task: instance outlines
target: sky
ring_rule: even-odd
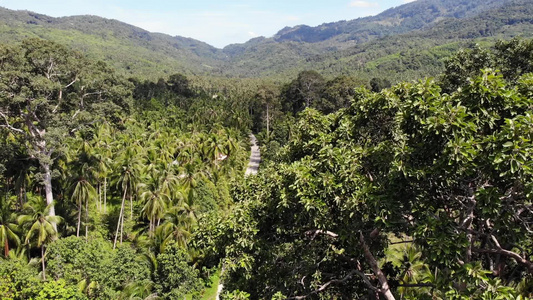
[[[207,43],[219,48],[235,43],[243,43],[252,38],[260,36],[270,37],[286,26],[306,25],[315,26],[323,23],[354,19],[366,16],[375,15],[389,8],[404,4],[414,0],[186,0],[165,1],[161,0],[36,0],[0,0],[0,6],[10,9],[31,11],[55,17],[79,15],[95,15],[125,22],[152,32],[157,32],[193,38]]]

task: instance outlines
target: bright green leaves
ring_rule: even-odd
[[[533,123],[531,112],[531,75],[525,75],[512,83],[494,70],[474,71],[472,66],[486,64],[488,55],[475,58],[471,66],[457,66],[468,78],[451,78],[462,88],[443,94],[450,86],[441,88],[432,80],[400,84],[377,94],[362,90],[356,90],[350,107],[325,117],[313,109],[304,110],[292,131],[292,139],[282,151],[281,161],[265,166],[259,176],[237,187],[235,197],[242,203],[251,224],[233,226],[231,230],[233,236],[241,230],[249,240],[229,244],[228,261],[242,262],[245,274],[239,274],[235,268],[230,273],[236,289],[245,290],[257,298],[269,298],[279,292],[288,297],[307,294],[322,283],[342,277],[352,266],[346,261],[357,261],[363,269],[367,268],[356,233],[361,231],[368,236],[373,232],[378,232],[370,247],[381,258],[388,241],[393,235],[413,237],[419,256],[415,261],[433,273],[407,283],[423,283],[434,289],[396,289],[411,299],[433,298],[450,299],[489,299],[517,297],[527,289],[515,292],[511,289],[528,276],[512,277],[497,268],[507,268],[513,272],[527,272],[528,260],[523,250],[531,247],[531,210]],[[323,295],[327,298],[361,296],[367,288],[358,278],[352,278],[350,288],[342,283]],[[387,273],[391,281],[397,281],[400,271]]]

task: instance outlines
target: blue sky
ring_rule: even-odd
[[[353,19],[376,14],[389,8],[404,4],[414,0],[252,0],[177,0],[173,1],[153,0],[90,0],[0,0],[0,6],[11,9],[28,10],[56,17],[87,14],[95,15],[119,20],[151,31],[194,38],[203,41],[220,48],[232,43],[242,43],[256,36],[263,36],[270,37],[285,26],[293,26],[303,24],[314,26],[327,22]]]

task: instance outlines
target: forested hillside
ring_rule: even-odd
[[[223,281],[222,299],[533,299],[531,168],[532,155],[533,41],[515,39],[456,53],[439,77],[393,85],[384,78],[372,78],[367,89],[362,82],[344,75],[328,80],[315,71],[305,71],[283,86],[269,81],[191,81],[180,73],[154,81],[123,77],[110,67],[54,42],[33,39],[0,47],[0,205],[0,299],[214,299],[219,282]],[[249,153],[248,134],[252,130],[258,134],[263,159],[258,176],[243,176]]]
[[[29,37],[37,37],[58,42],[82,51],[90,58],[105,61],[122,74],[155,80],[176,73],[191,75],[233,77],[270,77],[285,80],[296,75],[302,70],[313,69],[328,77],[341,75],[360,76],[369,79],[386,75],[395,82],[404,78],[422,78],[429,75],[435,75],[443,70],[444,60],[460,48],[469,46],[474,43],[492,43],[498,39],[506,39],[518,36],[530,37],[533,27],[532,13],[533,3],[527,0],[493,0],[489,1],[453,0],[418,0],[386,11],[375,16],[324,24],[316,27],[302,26],[282,29],[272,37],[260,37],[243,44],[230,45],[220,50],[197,40],[154,33],[117,21],[93,16],[81,16],[54,18],[31,12],[0,9],[0,41],[7,42],[20,41]]]
[[[533,2],[526,0],[418,0],[367,18],[309,27],[285,28],[271,38],[262,37],[220,50],[193,39],[156,34],[116,21],[93,16],[54,18],[30,12],[0,9],[0,246],[0,299],[227,299],[387,299],[533,300]],[[250,133],[257,137],[262,161],[250,156]],[[257,174],[244,174],[249,161],[260,166]]]
[[[471,47],[474,43],[489,44],[493,43],[498,39],[507,39],[518,36],[531,37],[533,30],[533,2],[525,0],[500,1],[424,1],[419,0],[382,13],[376,16],[345,22],[322,25],[307,34],[312,35],[327,32],[329,27],[341,28],[353,24],[344,30],[344,34],[333,35],[324,41],[309,43],[292,40],[276,40],[276,36],[270,39],[254,39],[247,44],[235,46],[240,48],[239,54],[232,58],[230,67],[236,72],[246,72],[246,76],[265,76],[290,77],[305,69],[314,69],[326,76],[348,75],[368,79],[386,76],[391,80],[397,82],[407,78],[422,78],[426,76],[434,76],[443,71],[445,60],[462,47]],[[234,46],[229,46],[224,49],[226,51]]]
[[[118,72],[129,76],[133,75],[156,79],[160,76],[168,76],[175,73],[206,73],[219,66],[223,57],[218,49],[197,40],[181,37],[172,37],[166,34],[152,33],[137,27],[125,23],[96,16],[79,16],[55,18],[40,14],[26,11],[16,11],[0,8],[0,42],[7,42],[19,41],[29,38],[39,38],[58,42],[84,52],[90,58],[105,61],[114,67]]]

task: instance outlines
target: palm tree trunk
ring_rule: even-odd
[[[104,214],[107,213],[107,196],[106,192],[107,188],[107,177],[104,177]]]
[[[79,235],[81,224],[81,218],[82,208],[82,204],[80,201],[79,205],[78,214],[77,231],[77,237],[79,237]]]
[[[267,114],[266,118],[267,124],[267,141],[270,141],[270,119],[269,110],[269,106],[267,103]]]
[[[85,227],[85,231],[86,243],[88,240],[88,220],[89,222],[88,216],[89,218],[88,213],[88,204],[89,200],[87,198],[86,202],[85,213],[86,211],[85,218],[86,225]]]
[[[4,252],[6,258],[8,257],[9,253],[9,245],[8,240],[6,235],[5,239]]]
[[[123,223],[123,215],[124,211],[125,201],[127,190],[127,186],[126,186],[123,197],[121,206],[121,210],[120,210],[118,222],[115,236],[113,249],[117,248],[116,247],[117,239],[119,232],[120,227],[121,229],[121,220]],[[121,244],[122,242],[122,236],[121,238]]]
[[[97,211],[101,213],[102,209],[101,210],[102,205],[101,200],[102,200],[101,189],[101,184],[102,183],[98,182],[98,201],[96,206]]]
[[[44,244],[42,244],[41,247],[41,257],[42,267],[42,271],[43,281],[47,280],[46,279],[45,270],[45,265],[44,248]]]
[[[120,234],[120,243],[122,246],[123,240],[124,224],[124,215],[125,215],[123,212],[122,217],[121,229]]]
[[[134,219],[133,218],[133,204],[132,199],[133,197],[130,190],[130,197],[129,195],[130,201],[130,220]]]

